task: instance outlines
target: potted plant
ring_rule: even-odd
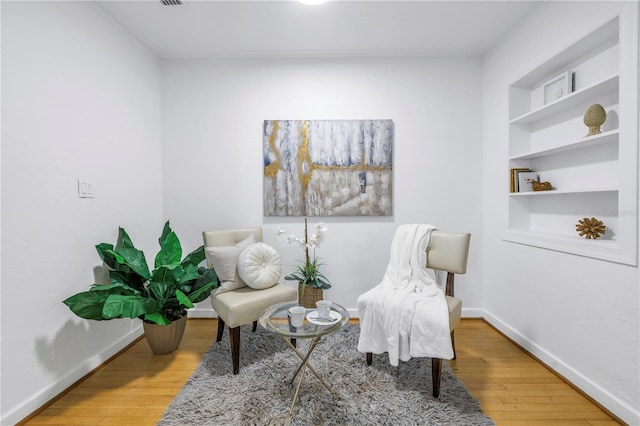
[[[308,227],[307,218],[305,218],[304,225],[304,239],[299,239],[292,233],[288,233],[288,243],[297,243],[303,245],[305,252],[305,260],[303,264],[298,266],[295,271],[289,275],[285,276],[285,280],[298,281],[299,285],[298,297],[300,305],[309,308],[315,308],[315,302],[323,299],[323,290],[331,288],[329,280],[321,273],[319,269],[322,264],[317,256],[315,256],[315,249],[324,239],[324,235],[327,230],[323,223],[316,224],[316,233],[312,235],[310,239],[308,236]],[[309,253],[310,248],[314,249],[313,260],[311,260]],[[280,228],[279,234],[283,234],[287,232]],[[307,286],[311,288],[306,289]]]
[[[219,284],[215,270],[197,266],[205,259],[204,247],[201,246],[182,259],[182,247],[168,220],[159,239],[160,249],[155,258],[153,270],[150,271],[143,252],[135,247],[127,232],[120,226],[116,246],[106,243],[97,244],[96,248],[100,257],[109,269],[110,284],[93,284],[89,291],[78,293],[63,301],[78,317],[94,320],[109,320],[117,318],[138,318],[142,320],[148,342],[155,354],[164,354],[172,352],[178,348],[186,324],[187,310],[208,297],[210,292]]]

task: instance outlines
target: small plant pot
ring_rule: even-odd
[[[183,336],[187,320],[187,316],[186,314],[181,318],[168,325],[160,325],[153,323],[148,323],[143,321],[143,326],[147,342],[154,354],[161,355],[169,354],[178,349]]]
[[[303,290],[303,285],[299,283],[298,294],[299,301],[299,305],[309,309],[316,309],[316,302],[323,299],[323,290],[309,285],[305,285]]]

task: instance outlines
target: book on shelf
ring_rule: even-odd
[[[532,171],[528,168],[511,168],[510,171],[510,192],[513,193],[518,192],[518,174],[521,172],[528,172]]]
[[[523,172],[518,173],[518,192],[533,192],[532,182],[538,182],[538,176],[536,172],[531,171],[527,172],[523,171]]]

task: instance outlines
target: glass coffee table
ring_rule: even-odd
[[[337,400],[339,396],[314,369],[308,362],[311,354],[322,337],[343,328],[348,322],[350,317],[348,311],[340,305],[333,303],[330,308],[331,320],[316,319],[316,309],[306,309],[304,325],[297,327],[291,326],[288,316],[288,311],[290,307],[298,306],[298,302],[284,302],[269,307],[262,313],[259,319],[260,325],[266,330],[282,337],[283,339],[302,361],[290,380],[290,384],[294,383],[295,378],[300,375],[288,416],[286,424],[290,424],[293,412],[306,369],[310,370],[314,375]],[[296,339],[312,339],[307,352],[303,354],[296,348],[295,343]]]

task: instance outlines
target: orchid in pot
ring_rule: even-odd
[[[327,278],[320,270],[321,263],[320,258],[315,255],[315,249],[324,241],[325,235],[328,229],[323,223],[318,223],[315,227],[315,232],[309,238],[307,217],[305,218],[304,225],[304,238],[298,238],[295,234],[287,232],[280,227],[278,235],[287,234],[287,241],[291,244],[298,244],[304,248],[305,255],[305,259],[303,264],[297,266],[295,271],[289,275],[285,276],[285,280],[296,281],[299,283],[300,292],[299,297],[301,305],[309,307],[315,307],[315,302],[309,301],[303,302],[304,295],[306,286],[311,287],[314,294],[309,296],[313,299],[322,300],[322,291],[331,288],[331,284]],[[310,250],[313,250],[313,259],[310,255]]]

